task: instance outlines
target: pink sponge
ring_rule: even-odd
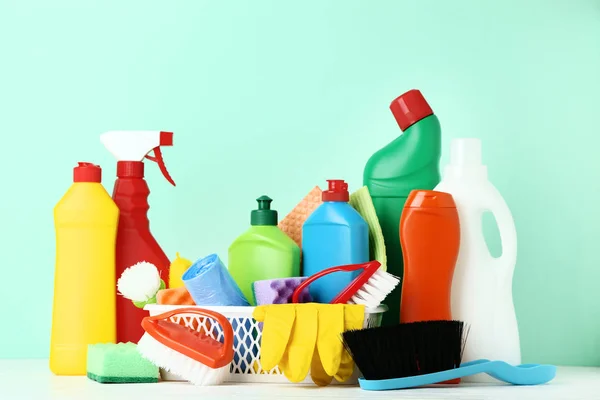
[[[255,281],[252,286],[254,296],[256,305],[279,304],[286,304],[292,302],[292,296],[295,290],[307,277],[295,277],[293,278],[289,278],[266,280]],[[299,302],[304,303],[312,302],[313,300],[307,287],[300,293]]]

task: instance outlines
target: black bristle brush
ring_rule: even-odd
[[[416,387],[445,382],[480,373],[485,373],[499,380],[516,385],[535,385],[547,383],[556,376],[556,367],[551,365],[525,364],[514,366],[500,360],[491,361],[483,359],[460,364],[468,333],[462,321],[426,321],[421,322],[403,323],[398,325],[347,331],[342,334],[344,346],[353,359],[364,377],[359,379],[360,387],[365,390],[389,390]]]
[[[346,349],[353,359],[366,380],[376,380],[400,378],[432,373],[456,368],[460,365],[466,337],[463,321],[424,321],[418,322],[404,323],[397,325],[346,331],[343,335],[343,342]]]

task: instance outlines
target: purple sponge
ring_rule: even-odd
[[[279,304],[286,304],[292,302],[292,296],[297,287],[305,280],[308,278],[304,277],[295,277],[293,278],[286,278],[266,280],[255,281],[252,286],[255,301],[256,305]],[[299,299],[299,303],[307,303],[313,301],[307,286],[300,294]]]

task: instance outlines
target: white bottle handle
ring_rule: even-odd
[[[493,263],[498,265],[499,269],[498,273],[505,275],[513,273],[513,269],[516,261],[517,253],[517,240],[516,229],[512,215],[508,206],[503,200],[496,201],[488,207],[484,207],[494,215],[499,231],[501,241],[502,251],[501,257],[493,258]]]

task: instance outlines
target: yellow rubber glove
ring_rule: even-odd
[[[346,305],[342,304],[318,304],[318,328],[317,343],[318,353],[324,370],[329,376],[333,376],[337,372],[340,365],[343,349],[343,345],[340,334],[344,331],[344,312]]]
[[[292,382],[297,383],[303,381],[307,376],[311,366],[311,361],[317,338],[318,315],[317,308],[312,304],[297,304],[295,321],[287,348],[279,364],[280,368],[288,379]]]
[[[253,313],[253,317],[256,321],[264,323],[262,333],[260,356],[261,365],[263,369],[269,371],[277,366],[282,358],[287,348],[294,323],[296,314],[295,309],[295,304],[283,304],[275,306],[267,305],[256,307]]]
[[[337,305],[308,303],[300,304],[266,305],[256,307],[252,317],[259,322],[264,322],[261,344],[261,365],[264,370],[269,370],[278,365],[290,382],[302,382],[310,371],[313,382],[320,386],[327,386],[331,381],[333,376],[342,383],[352,375],[354,363],[343,347],[340,334],[345,330],[362,328],[364,319],[364,305]]]
[[[363,327],[365,315],[365,309],[364,305],[345,305],[344,312],[344,331],[358,329],[362,329]],[[335,375],[335,379],[340,382],[344,382],[352,376],[354,369],[354,361],[348,352],[344,348],[342,352],[340,365],[338,370]]]
[[[325,371],[322,364],[317,347],[315,347],[311,363],[311,367],[310,372],[312,381],[319,386],[326,386],[330,384],[333,378],[333,376],[328,375]]]
[[[326,386],[331,383],[333,376],[338,370],[341,360],[341,356],[343,349],[343,345],[340,339],[340,335],[344,328],[344,304],[315,304],[318,311],[318,322],[317,345],[314,350],[310,372],[312,381],[319,386]]]

